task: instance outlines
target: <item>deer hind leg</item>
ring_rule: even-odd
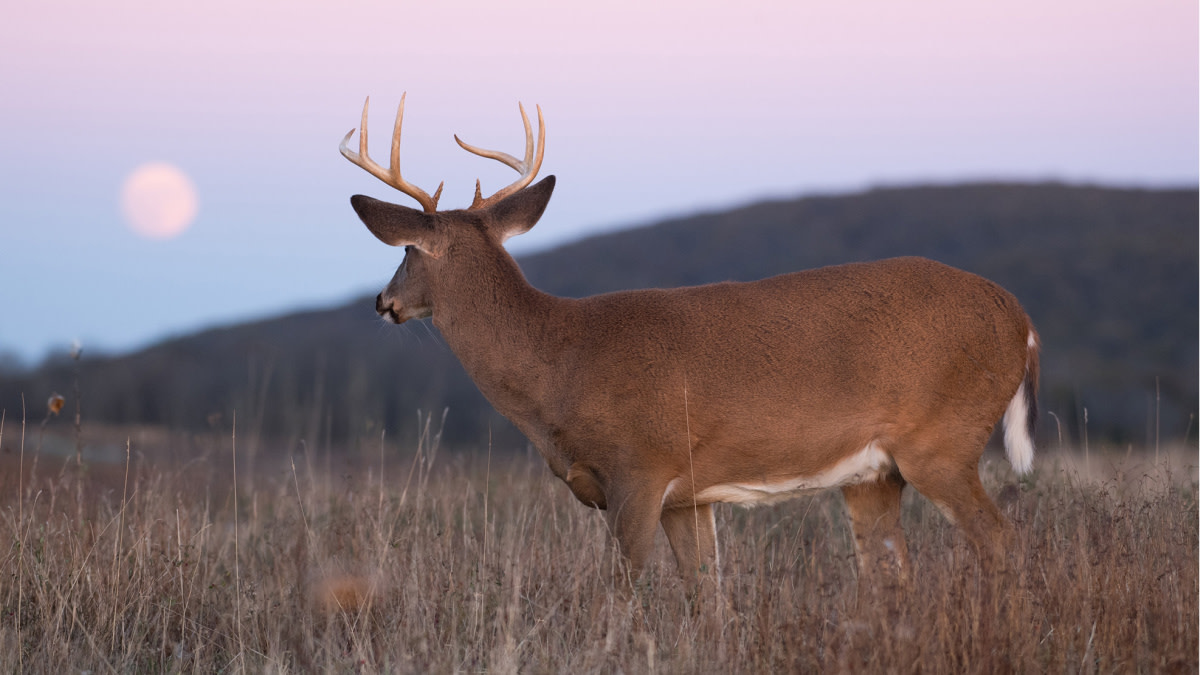
[[[895,458],[904,478],[940,509],[945,516],[960,528],[976,553],[985,571],[1002,571],[1006,566],[1006,557],[1013,538],[1012,526],[986,494],[979,477],[978,462],[984,444],[984,440],[974,439],[970,445],[962,444],[944,446],[941,451],[922,454],[906,454]]]
[[[1014,537],[1012,527],[985,492],[980,481],[978,463],[987,435],[982,430],[977,434],[957,437],[971,443],[939,444],[937,450],[923,454],[904,454],[895,457],[902,475],[961,529],[978,556],[980,573],[976,579],[980,621],[974,637],[977,645],[991,645],[1004,626],[1002,598],[1017,579],[1012,578],[1009,556]]]
[[[905,536],[900,524],[901,496],[906,483],[900,474],[894,472],[877,481],[845,486],[842,490],[853,532],[859,572],[859,597],[882,590],[887,585],[894,585],[897,581],[902,586],[908,584],[911,566]]]
[[[710,504],[664,510],[661,515],[661,524],[674,554],[679,573],[690,593],[695,593],[701,586],[719,586],[718,559],[714,513]]]

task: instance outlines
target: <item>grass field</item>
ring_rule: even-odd
[[[934,672],[1196,672],[1199,658],[1196,449],[1161,450],[1158,462],[1136,451],[1041,454],[1032,478],[1018,482],[998,454],[984,458],[985,485],[1017,526],[1011,577],[983,579],[961,536],[928,502],[909,490],[903,514],[916,573],[912,587],[898,596],[857,603],[853,546],[838,492],[759,509],[719,508],[724,598],[690,612],[664,540],[660,539],[654,566],[633,596],[612,588],[604,520],[575,501],[534,453],[453,453],[429,441],[402,448],[381,439],[338,457],[297,448],[294,455],[251,452],[233,435],[190,437],[143,430],[110,430],[102,460],[73,465],[69,436],[44,438],[8,420],[0,438],[0,672]]]

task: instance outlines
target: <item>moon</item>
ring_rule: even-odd
[[[168,240],[181,234],[193,223],[198,211],[198,199],[196,190],[190,178],[181,170],[173,165],[163,162],[152,162],[137,167],[125,180],[121,190],[121,209],[130,228],[136,233],[149,239]]]

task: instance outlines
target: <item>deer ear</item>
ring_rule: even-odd
[[[380,241],[392,246],[403,246],[412,245],[436,258],[441,256],[444,246],[434,218],[428,213],[400,205],[393,204],[361,195],[354,195],[351,199],[351,204],[357,214],[367,227]]]
[[[555,176],[551,175],[533,185],[519,191],[488,208],[491,215],[491,228],[499,234],[502,241],[512,236],[526,232],[537,223],[547,206],[555,185]]]

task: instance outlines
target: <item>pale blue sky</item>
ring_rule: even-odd
[[[349,210],[348,197],[356,192],[411,203],[337,155],[337,143],[357,123],[363,96],[373,97],[373,155],[384,161],[392,114],[402,91],[409,91],[403,157],[406,177],[430,190],[445,179],[444,208],[467,205],[476,176],[491,190],[510,181],[507,168],[464,154],[451,138],[517,153],[523,144],[516,101],[543,105],[548,129],[544,173],[559,176],[557,192],[541,225],[509,244],[518,253],[658,217],[730,206],[762,198],[890,184],[988,179],[1085,181],[1121,185],[1196,185],[1198,173],[1198,16],[1193,1],[1019,0],[1003,3],[841,1],[795,2],[527,2],[242,2],[168,3],[130,0],[96,3],[52,1],[7,7],[0,35],[0,349],[32,360],[79,337],[89,350],[126,350],[201,327],[340,302],[386,284],[401,254],[374,241]],[[169,161],[190,174],[199,192],[199,218],[183,236],[166,242],[140,239],[122,222],[117,193],[128,172],[146,161]]]

